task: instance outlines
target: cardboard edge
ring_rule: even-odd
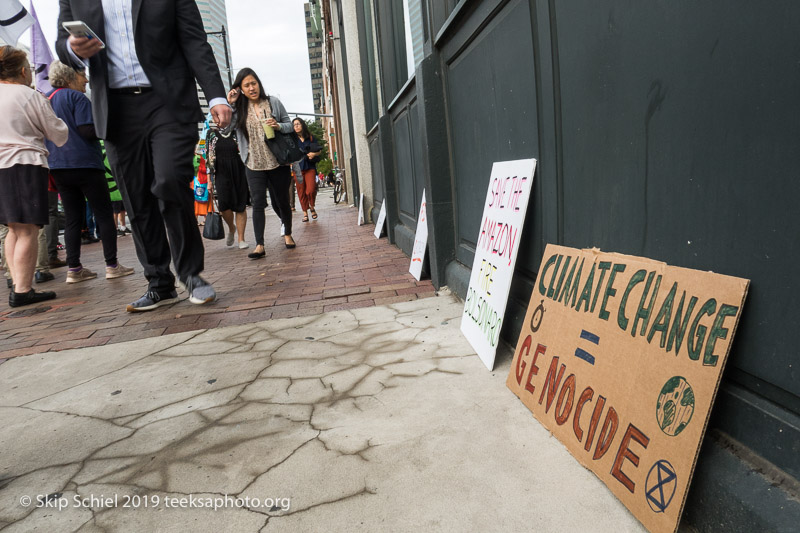
[[[699,457],[702,446],[705,439],[711,415],[728,361],[733,342],[729,342],[719,373],[719,378],[716,382],[712,395],[712,400],[704,421],[697,447],[690,467],[685,491],[681,503],[677,517],[677,522],[672,533],[677,533],[685,508],[686,503]],[[741,310],[742,310],[749,291],[750,281],[742,278],[736,278],[744,281],[743,292],[736,321],[730,331],[730,338],[735,340],[735,334],[741,319]]]

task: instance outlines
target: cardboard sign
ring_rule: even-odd
[[[375,229],[374,234],[376,238],[380,238],[384,225],[386,217],[386,201],[384,200],[381,205],[381,207]]]
[[[364,195],[362,192],[360,196],[359,206],[359,210],[357,224],[359,226],[364,224],[365,222],[364,207]]]
[[[460,329],[488,369],[492,371],[512,279],[536,165],[536,159],[494,162],[492,169],[469,283]]]
[[[507,380],[507,385],[582,464],[593,471],[651,532],[674,532],[678,526],[701,443],[749,285],[748,280],[671,266],[645,258],[547,245]]]
[[[423,189],[421,204],[412,253],[409,271],[415,278],[418,282],[421,278],[422,266],[427,245],[428,230],[427,225],[425,189]]]

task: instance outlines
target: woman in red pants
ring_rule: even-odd
[[[299,161],[301,176],[296,176],[297,186],[297,192],[301,207],[304,212],[303,222],[309,222],[309,209],[314,220],[318,216],[315,210],[315,201],[317,193],[316,174],[316,163],[321,152],[321,148],[313,138],[304,120],[296,117],[293,121],[293,128],[300,141],[299,145],[301,150],[306,154],[304,158]]]

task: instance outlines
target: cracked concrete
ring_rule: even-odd
[[[496,371],[488,372],[458,330],[463,304],[450,295],[423,300],[207,330],[50,354],[14,358],[0,365],[0,528],[4,531],[377,531],[433,530],[645,531],[594,475],[580,466],[504,385],[512,355],[508,349],[500,354]],[[190,495],[203,501],[230,496],[250,504],[219,509],[166,507],[165,499],[175,502]],[[74,497],[118,497],[115,505],[76,506]],[[123,507],[132,497],[149,499],[150,506]],[[39,494],[65,506],[36,507]],[[22,497],[33,497],[33,506],[20,505]]]

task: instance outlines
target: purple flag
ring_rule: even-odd
[[[46,93],[53,90],[48,80],[49,66],[53,60],[53,56],[43,33],[33,5],[33,1],[31,0],[29,13],[33,18],[34,22],[31,29],[31,51],[34,65],[36,89],[42,93]]]

